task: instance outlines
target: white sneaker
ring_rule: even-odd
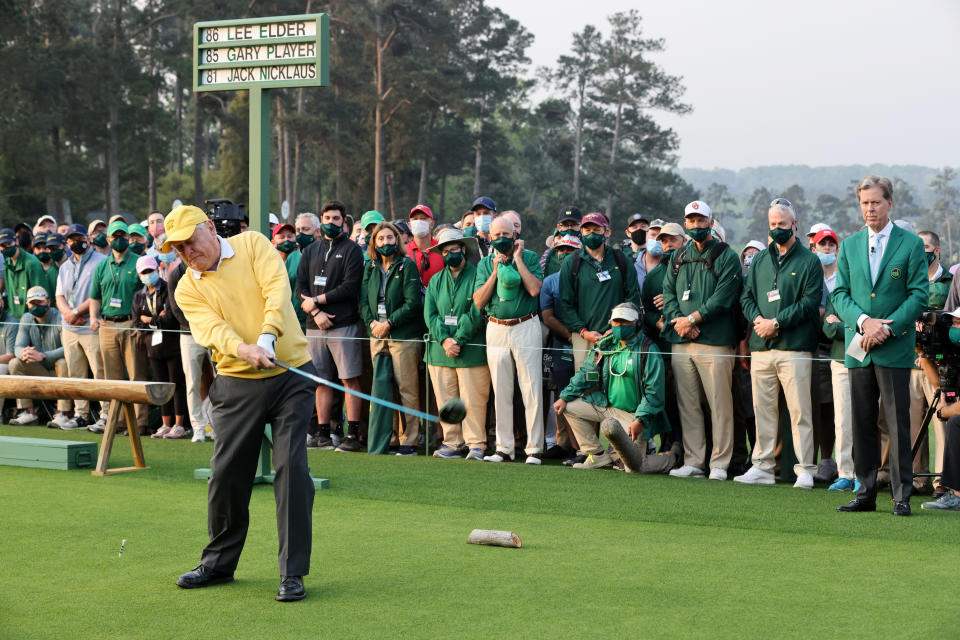
[[[82,428],[77,422],[76,419],[67,417],[64,413],[58,412],[48,424],[48,427],[57,428],[64,430],[74,430]]]
[[[734,477],[732,481],[745,484],[758,484],[771,485],[775,484],[775,477],[773,473],[767,472],[754,465],[747,472],[742,475]]]
[[[38,418],[31,410],[22,410],[15,418],[10,421],[10,424],[22,426],[33,424],[37,422]]]
[[[793,484],[794,488],[808,489],[812,489],[814,486],[814,478],[810,473],[804,472],[798,475],[798,477],[794,485]]]
[[[525,464],[532,465],[541,465],[541,460],[539,456],[535,454],[527,455],[525,460]]]
[[[670,476],[676,477],[699,478],[704,478],[704,472],[699,468],[686,464],[676,469],[672,469],[669,473]]]
[[[197,443],[201,443],[205,442],[205,430],[202,428],[197,428],[193,430],[193,435],[190,441]]]
[[[513,457],[508,454],[497,451],[492,455],[484,456],[483,460],[491,462],[511,462]]]
[[[728,475],[726,470],[721,468],[711,468],[709,476],[709,480],[716,480],[723,481],[727,480]]]

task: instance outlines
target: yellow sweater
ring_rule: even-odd
[[[277,335],[275,349],[278,360],[298,367],[310,360],[306,350],[306,339],[301,329],[291,302],[291,291],[288,276],[279,254],[264,235],[254,232],[246,232],[226,240],[235,254],[222,259],[216,272],[203,272],[198,279],[189,268],[180,280],[175,293],[176,300],[190,323],[192,335],[197,343],[212,350],[212,358],[217,364],[217,374],[246,378],[264,378],[284,373],[282,368],[257,370],[236,355],[241,344],[255,344],[262,332]]]

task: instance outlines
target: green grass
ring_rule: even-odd
[[[273,492],[269,486],[256,487],[251,504],[251,531],[233,585],[183,591],[173,585],[177,575],[196,566],[206,538],[206,483],[192,479],[193,468],[207,466],[212,444],[146,441],[144,447],[149,470],[99,478],[87,472],[0,467],[0,638],[360,637],[619,637],[956,638],[957,634],[955,587],[960,583],[960,514],[925,512],[914,499],[915,517],[894,519],[885,500],[876,514],[839,514],[833,509],[852,495],[796,490],[788,485],[764,487],[562,468],[310,451],[312,473],[331,480],[331,489],[316,492],[313,558],[305,602],[285,604],[272,601],[278,581]],[[473,528],[510,529],[521,535],[522,550],[465,545]],[[94,440],[95,435],[1,426],[0,435]],[[127,439],[117,438],[111,466],[132,465]],[[127,540],[122,558],[117,557],[122,538]]]

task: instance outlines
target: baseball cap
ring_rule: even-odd
[[[78,235],[87,236],[88,231],[83,225],[79,224],[72,224],[68,229],[66,235],[68,238],[74,235]]]
[[[506,301],[512,300],[518,297],[522,279],[514,265],[501,265],[497,270],[497,295],[501,300]]]
[[[391,222],[397,229],[401,233],[409,235],[412,235],[411,231],[408,224],[406,220],[396,220]]]
[[[653,221],[649,223],[649,229],[661,229],[665,225],[665,221],[658,218],[653,220]]]
[[[180,205],[172,210],[165,218],[164,225],[167,240],[161,246],[160,251],[165,253],[171,250],[169,245],[174,242],[182,242],[188,240],[193,234],[197,225],[207,221],[208,217],[200,208],[190,205]]]
[[[16,242],[16,234],[11,228],[5,228],[0,230],[0,244],[5,243],[11,243]]]
[[[64,236],[58,233],[52,232],[47,232],[47,246],[62,246],[65,244],[65,240]]]
[[[115,214],[108,219],[108,224],[112,224],[118,220],[126,224],[126,220],[124,216],[121,214]]]
[[[626,226],[628,227],[633,224],[639,222],[645,222],[649,223],[649,221],[643,214],[637,213],[632,215],[628,218]]]
[[[109,225],[107,231],[107,236],[109,237],[113,236],[116,232],[121,231],[125,233],[129,233],[128,225],[121,220],[116,220]]]
[[[759,241],[755,240],[750,240],[752,241],[747,242],[740,254],[742,256],[746,249],[751,248],[757,249],[758,251],[762,251],[767,248],[764,244]]]
[[[427,205],[419,204],[412,208],[408,217],[412,217],[413,214],[417,212],[421,212],[427,215],[431,219],[435,219],[431,209]]]
[[[677,223],[672,222],[662,225],[658,238],[665,235],[680,237],[685,236],[685,230]]]
[[[280,223],[279,219],[276,214],[271,212],[268,217],[269,223],[269,224],[274,225],[276,225]]]
[[[593,224],[606,228],[610,227],[607,220],[603,214],[596,212],[592,212],[583,216],[581,220],[581,226],[589,224]]]
[[[273,228],[271,237],[274,238],[281,232],[285,230],[296,233],[295,227],[289,223],[283,223],[277,225]]]
[[[496,204],[494,200],[490,198],[485,196],[481,196],[476,199],[471,206],[471,210],[475,210],[480,207],[486,208],[492,211],[497,211]]]
[[[138,274],[148,270],[156,270],[158,267],[157,260],[152,256],[146,255],[139,258],[136,263],[136,270]]]
[[[702,215],[708,218],[712,218],[712,213],[710,207],[704,201],[697,200],[686,205],[684,212],[685,217],[692,215]]]
[[[638,308],[633,303],[625,302],[614,307],[611,312],[610,321],[617,320],[628,322],[637,322],[640,316]]]
[[[945,314],[956,318],[960,318],[960,307],[959,307],[952,312],[948,312]]]
[[[130,235],[135,234],[145,238],[147,236],[147,232],[145,227],[138,223],[134,223],[136,224],[129,225],[127,230]]]
[[[578,207],[572,205],[564,208],[559,217],[558,222],[571,221],[581,222],[582,216],[583,215],[581,211]]]
[[[32,234],[33,230],[30,226],[23,222],[19,222],[14,226],[14,230],[15,234],[20,232],[22,230],[27,230]]]
[[[94,235],[93,231],[97,226],[102,225],[106,226],[106,222],[100,219],[96,219],[91,221],[87,228],[87,235]]]
[[[35,246],[41,244],[46,245],[48,237],[48,233],[44,231],[41,231],[34,235],[33,244]]]
[[[41,299],[48,300],[49,298],[48,294],[44,287],[38,285],[32,287],[28,289],[26,299],[28,301],[35,299]]]
[[[913,224],[909,220],[903,219],[898,219],[893,221],[893,224],[911,233],[915,233]]]
[[[385,220],[382,214],[375,210],[369,210],[362,215],[360,225],[364,232],[368,226],[372,224],[377,224],[385,221]]]
[[[565,236],[561,236],[554,241],[553,248],[568,247],[578,250],[582,249],[582,243],[579,237],[574,235],[569,235]]]
[[[821,231],[826,230],[833,230],[830,226],[824,223],[815,223],[810,229],[806,235],[811,236],[815,235]]]
[[[38,218],[36,225],[38,226],[46,222],[51,222],[56,224],[56,219],[52,215],[46,214]]]
[[[813,244],[817,244],[825,238],[831,238],[835,243],[839,245],[839,239],[832,229],[827,228],[819,231],[815,234],[812,240]]]

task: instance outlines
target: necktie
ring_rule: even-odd
[[[874,239],[874,245],[870,250],[869,261],[872,285],[876,282],[878,275],[882,258],[883,250],[883,235],[877,234]]]

